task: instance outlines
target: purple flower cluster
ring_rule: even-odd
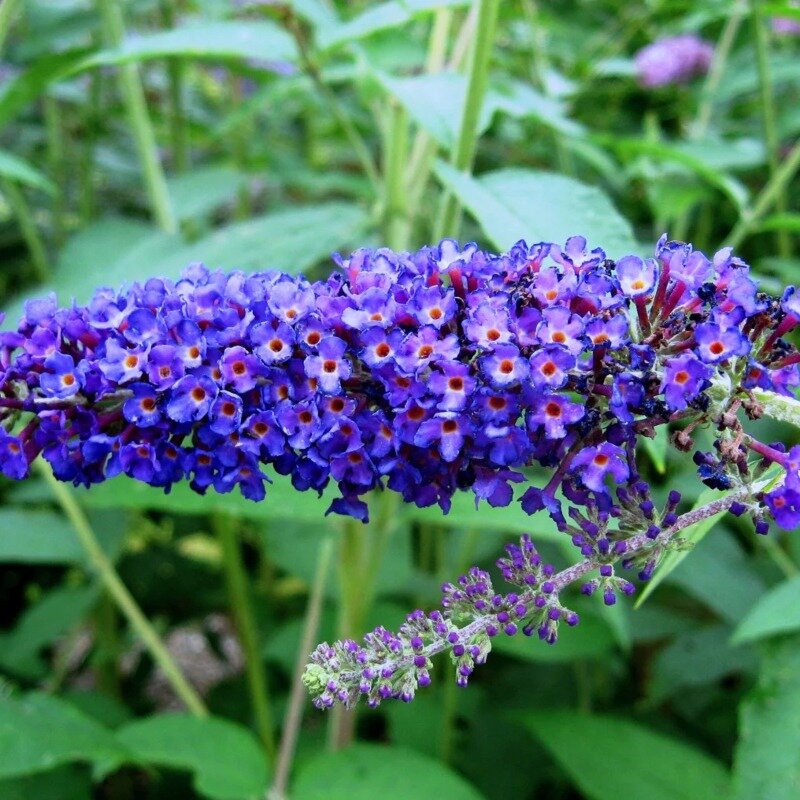
[[[780,36],[800,36],[800,19],[793,17],[785,17],[777,16],[771,18],[771,26],[774,33]],[[791,8],[800,8],[800,4],[795,0],[791,0],[788,4]]]
[[[296,489],[322,491],[332,478],[341,491],[330,510],[366,519],[365,492],[385,486],[420,506],[438,503],[446,511],[456,490],[467,489],[496,507],[509,504],[524,467],[537,463],[555,471],[545,488],[529,487],[521,499],[529,514],[544,508],[566,529],[557,490],[592,513],[617,514],[607,483],[640,485],[635,459],[636,438],[671,420],[715,421],[734,404],[747,407],[754,387],[787,394],[800,382],[797,353],[781,338],[800,321],[800,300],[791,287],[780,304],[759,294],[746,265],[725,249],[710,259],[685,244],[661,239],[653,259],[628,256],[614,262],[575,236],[564,245],[520,243],[498,256],[448,240],[412,253],[363,249],[344,259],[326,280],[314,282],[280,273],[221,273],[194,264],[176,282],[154,278],[120,292],[101,289],[88,305],[58,308],[54,297],[29,302],[17,331],[0,333],[0,471],[16,480],[26,476],[31,461],[41,453],[60,479],[88,486],[120,473],[165,489],[186,478],[197,492],[240,490],[254,501],[265,497],[265,464],[290,477]]]
[[[641,49],[635,55],[635,68],[640,85],[647,88],[686,83],[696,76],[706,74],[714,55],[713,45],[692,33],[660,39]]]

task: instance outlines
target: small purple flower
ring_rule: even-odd
[[[777,525],[785,530],[792,531],[800,527],[800,492],[796,488],[785,484],[765,495],[765,501]]]
[[[219,362],[219,368],[223,379],[226,384],[232,386],[238,393],[244,393],[255,387],[259,376],[263,374],[263,368],[258,358],[241,346],[226,348]]]
[[[626,314],[616,314],[608,319],[595,319],[586,324],[585,334],[595,348],[605,347],[616,349],[628,343],[630,338],[630,326]]]
[[[691,33],[677,36],[662,38],[640,50],[634,58],[639,82],[643,87],[655,87],[688,82],[693,76],[706,74],[714,54],[714,46]]]
[[[218,394],[218,388],[215,382],[209,377],[192,375],[187,375],[179,380],[172,388],[166,410],[167,415],[176,422],[195,422],[206,416]]]
[[[293,330],[289,325],[281,323],[274,327],[269,323],[259,323],[251,328],[251,339],[257,346],[254,352],[262,362],[268,366],[285,362],[292,356],[295,337]]]
[[[318,355],[305,357],[304,365],[306,375],[317,379],[322,390],[328,393],[335,393],[341,390],[341,381],[350,377],[352,370],[349,360],[344,356],[348,346],[344,341],[331,335],[318,345]]]
[[[465,437],[471,433],[471,427],[466,419],[452,412],[443,412],[425,421],[420,425],[414,438],[414,443],[418,446],[425,448],[437,442],[439,451],[444,461],[451,462],[457,458],[464,444]]]
[[[172,345],[156,345],[150,351],[147,358],[147,372],[150,382],[159,389],[166,389],[170,387],[185,374],[184,365],[178,348]]]
[[[141,377],[147,363],[147,348],[141,348],[129,349],[120,345],[118,341],[112,338],[107,341],[105,351],[105,357],[98,362],[99,369],[107,379],[121,384]]]
[[[483,303],[473,310],[464,326],[465,334],[469,340],[485,349],[491,349],[499,345],[510,342],[512,335],[508,328],[509,320],[507,311],[495,308],[487,303]]]
[[[616,264],[616,273],[622,293],[629,297],[645,296],[651,294],[654,289],[658,275],[655,261],[651,259],[643,260],[636,256],[627,256],[620,259]]]
[[[133,383],[129,388],[134,395],[127,399],[123,406],[123,416],[129,421],[141,427],[150,427],[159,423],[161,419],[161,412],[158,405],[158,394],[153,387],[145,383]]]
[[[363,347],[361,354],[365,362],[373,368],[391,362],[400,348],[404,337],[401,332],[397,330],[387,331],[380,327],[372,327],[362,333],[361,340]]]
[[[578,453],[572,462],[571,469],[588,489],[600,493],[606,493],[605,479],[610,474],[617,483],[622,483],[630,477],[630,471],[624,450],[620,447],[609,442],[605,442],[597,446],[585,448]]]
[[[565,385],[569,377],[569,371],[575,367],[576,363],[575,357],[568,351],[559,346],[552,345],[538,350],[530,359],[531,375],[534,386],[539,389],[543,388],[558,389]]]
[[[28,461],[25,455],[23,445],[21,441],[18,437],[10,435],[0,427],[0,473],[14,480],[21,480],[28,476],[29,470]]]
[[[537,328],[536,334],[539,340],[543,345],[556,344],[564,347],[574,355],[580,353],[583,348],[583,344],[580,339],[584,332],[584,327],[579,317],[567,309],[559,307],[545,309],[542,313],[542,321]]]
[[[216,433],[222,435],[228,435],[239,429],[241,423],[243,406],[241,398],[231,392],[220,391],[209,410],[209,427]]]
[[[525,379],[528,375],[530,370],[529,364],[521,355],[518,348],[513,345],[509,344],[496,347],[492,353],[483,357],[481,361],[481,368],[483,372],[496,387],[506,387]]]
[[[563,439],[567,433],[567,427],[583,418],[585,411],[584,407],[560,395],[542,395],[536,400],[533,411],[527,416],[529,427],[538,428],[544,428],[546,439]]]
[[[437,405],[438,409],[444,411],[460,411],[465,408],[476,385],[476,380],[471,376],[469,366],[460,363],[446,362],[441,366],[442,372],[432,372],[429,384],[431,390],[440,398]]]
[[[661,388],[668,406],[673,411],[685,409],[690,401],[697,397],[707,381],[714,371],[689,352],[669,359],[665,363],[665,372]]]
[[[40,376],[39,383],[40,387],[47,396],[64,399],[75,396],[81,389],[84,384],[83,369],[81,365],[76,366],[72,357],[62,353],[54,353],[45,359],[44,366],[49,371],[44,373]]]
[[[414,315],[421,325],[430,325],[438,329],[449,322],[457,309],[453,290],[447,290],[443,292],[441,288],[437,286],[432,287],[422,287],[415,293],[409,309]]]
[[[697,326],[695,333],[695,339],[697,343],[697,352],[702,360],[707,363],[722,363],[732,357],[748,355],[751,347],[750,342],[738,328],[732,327],[725,329],[714,323],[704,323]]]

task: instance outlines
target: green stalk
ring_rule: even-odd
[[[747,212],[743,213],[742,217],[726,239],[731,246],[736,247],[741,243],[763,217],[773,206],[792,180],[800,167],[800,140],[798,140],[784,161],[779,165],[778,169],[761,191],[751,209]]]
[[[154,131],[149,115],[137,64],[124,64],[118,67],[120,87],[141,164],[151,211],[158,225],[168,233],[176,233],[178,229],[177,219],[174,212],[165,177],[158,155],[158,149]],[[107,43],[113,47],[121,46],[125,36],[124,23],[121,4],[112,0],[97,0],[103,23]]]
[[[271,706],[264,665],[261,655],[257,628],[248,591],[247,577],[241,555],[239,540],[234,521],[229,518],[221,518],[214,524],[220,542],[230,607],[244,655],[247,680],[259,737],[270,762],[275,758],[275,745]]]
[[[95,661],[95,668],[98,684],[103,692],[116,697],[120,695],[118,664],[119,645],[118,641],[116,608],[108,592],[104,592],[101,596],[94,613],[94,636],[96,644]]]
[[[16,13],[22,4],[21,0],[0,0],[0,53],[2,53],[3,47]]]
[[[410,222],[407,204],[406,169],[408,162],[408,140],[409,126],[407,113],[397,101],[391,99],[388,124],[389,129],[386,133],[385,164],[385,176],[384,227],[386,241],[389,247],[398,251],[407,249],[410,232]]]
[[[63,130],[59,105],[57,100],[50,96],[45,96],[43,106],[47,140],[47,152],[50,175],[56,189],[56,193],[53,199],[53,239],[57,247],[63,240],[65,229],[65,222],[64,218],[65,210],[66,185],[65,154]]]
[[[194,715],[202,717],[208,714],[203,702],[181,672],[155,630],[143,613],[117,573],[113,565],[101,547],[92,528],[69,488],[55,478],[47,463],[40,459],[36,465],[75,531],[92,567],[109,595],[143,643],[177,695]]]
[[[80,178],[79,211],[81,221],[84,225],[93,217],[95,208],[94,163],[94,154],[100,116],[102,85],[102,72],[95,70],[89,75],[89,97],[82,110],[83,139],[80,160]]]
[[[175,58],[168,58],[167,64],[170,134],[174,169],[179,174],[185,172],[190,164],[190,151],[187,128],[184,118],[184,98],[185,66],[182,60]],[[163,25],[165,29],[172,29],[175,25],[173,0],[160,0],[160,8]]]
[[[237,121],[230,132],[230,138],[232,154],[237,167],[243,172],[247,172],[249,135],[242,121]],[[228,72],[228,93],[232,106],[232,112],[235,114],[242,102],[242,85],[240,77],[232,72]],[[238,194],[236,214],[237,219],[247,219],[251,213],[251,198],[249,184],[245,181]]]
[[[273,785],[268,795],[268,800],[285,800],[287,786],[296,747],[306,695],[302,679],[308,659],[308,654],[313,648],[318,635],[326,582],[333,549],[333,537],[328,535],[323,539],[318,552],[317,563],[308,602],[300,645],[298,650],[289,703],[285,718]]]
[[[28,249],[36,278],[41,282],[46,282],[50,276],[50,270],[45,246],[30,207],[20,187],[13,181],[3,177],[0,181],[0,187],[19,225],[22,236]]]
[[[478,13],[476,34],[474,39],[466,99],[457,140],[451,155],[451,162],[456,169],[462,171],[471,169],[476,149],[479,118],[488,85],[488,73],[499,8],[499,0],[478,0]],[[449,191],[444,190],[434,238],[438,240],[446,236],[457,237],[460,224],[461,211],[459,203]]]
[[[780,165],[779,140],[776,122],[774,100],[769,61],[769,45],[765,19],[762,10],[762,0],[751,0],[751,11],[757,63],[764,140],[767,153],[770,179],[774,178]],[[775,234],[780,257],[791,257],[791,242],[787,231],[780,230]],[[782,188],[777,194],[775,200],[777,211],[782,214],[787,210],[788,204],[785,192]]]

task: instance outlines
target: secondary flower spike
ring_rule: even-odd
[[[640,85],[647,88],[686,83],[696,76],[705,74],[708,70],[714,55],[713,45],[693,34],[685,34],[660,39],[638,51],[635,56],[635,66]]]
[[[193,264],[177,281],[155,278],[118,292],[101,288],[89,304],[58,308],[55,296],[28,302],[17,331],[0,333],[0,471],[21,480],[41,453],[59,479],[87,486],[121,473],[166,490],[185,479],[196,492],[239,490],[254,501],[265,498],[266,466],[290,476],[296,489],[321,491],[333,480],[341,492],[329,510],[366,519],[365,493],[382,486],[421,506],[437,503],[446,511],[456,490],[469,489],[493,505],[508,505],[525,466],[537,464],[554,471],[546,487],[528,487],[521,500],[529,514],[545,508],[565,531],[568,527],[557,492],[593,513],[616,514],[608,487],[612,480],[637,492],[636,441],[659,425],[685,419],[680,446],[691,448],[691,428],[709,421],[719,426],[718,452],[699,463],[700,476],[712,486],[734,485],[746,469],[745,449],[759,446],[745,438],[735,412],[758,413],[750,391],[756,387],[786,394],[798,383],[798,354],[782,337],[799,323],[800,305],[792,287],[780,303],[758,293],[747,266],[726,248],[710,259],[687,244],[660,239],[653,259],[626,256],[615,263],[576,235],[564,245],[519,243],[499,256],[448,240],[412,253],[362,249],[337,262],[328,279],[315,281],[276,272],[224,273]],[[788,465],[793,480],[764,503],[783,525],[800,521],[798,460],[766,446],[766,460]]]

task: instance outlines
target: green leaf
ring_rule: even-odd
[[[662,476],[666,474],[666,461],[669,443],[669,435],[667,426],[663,425],[656,429],[654,438],[645,437],[640,440],[657,473]]]
[[[0,797],[4,800],[92,800],[92,789],[91,778],[88,770],[72,766],[62,766],[52,770],[23,777],[0,780]]]
[[[378,32],[405,24],[420,14],[433,11],[438,8],[468,5],[468,0],[389,0],[391,1],[373,5],[347,22],[319,29],[317,45],[321,49],[331,49],[369,36]]]
[[[175,211],[180,220],[203,217],[235,199],[238,191],[247,184],[247,176],[242,172],[232,167],[218,164],[200,167],[168,180],[168,187]]]
[[[751,642],[800,629],[800,575],[779,583],[760,598],[736,628],[731,639],[732,644],[741,644]]]
[[[83,560],[83,551],[71,525],[60,515],[50,511],[30,510],[10,507],[0,508],[0,562],[35,563],[76,563]]]
[[[412,798],[436,798],[440,800],[480,800],[481,794],[462,778],[434,759],[407,749],[369,744],[357,744],[339,752],[322,754],[304,765],[292,787],[291,796],[293,800],[401,800]]]
[[[664,557],[651,578],[647,583],[633,607],[638,609],[655,590],[676,568],[688,556],[690,549],[670,550]],[[700,521],[682,531],[680,537],[695,546],[709,533],[720,518],[723,512]],[[693,510],[712,502],[720,496],[717,490],[706,489],[700,496],[694,505]]]
[[[795,800],[800,794],[800,638],[793,637],[771,642],[765,647],[758,683],[741,704],[739,712],[739,736],[734,759],[732,800]]]
[[[752,651],[732,649],[729,644],[730,628],[726,625],[713,625],[694,631],[682,632],[666,647],[659,651],[651,667],[648,694],[650,701],[661,702],[667,697],[674,696],[688,687],[699,686],[716,683],[726,676],[752,670],[757,663]]]
[[[564,710],[544,713],[529,713],[513,715],[541,743],[588,800],[695,800],[727,797],[729,778],[723,765],[701,751],[628,720]]]
[[[40,650],[67,632],[85,617],[97,600],[98,592],[96,587],[91,586],[71,587],[63,586],[54,589],[45,594],[42,599],[24,612],[12,631],[0,634],[0,665],[9,672],[29,678],[40,679],[46,674],[47,665],[39,656]]]
[[[249,731],[229,721],[218,718],[198,718],[183,714],[161,714],[125,725],[117,731],[117,739],[142,762],[193,772],[195,789],[201,794],[214,800],[262,800],[267,787],[268,771],[262,749]]]
[[[67,703],[53,696],[38,692],[34,692],[20,698],[0,696],[0,779],[27,775],[52,769],[58,765],[73,762],[86,762],[90,763],[109,762],[118,763],[131,760],[129,751],[117,742],[110,732]]]
[[[118,287],[124,283],[158,276],[176,278],[190,262],[201,260],[212,268],[252,270],[280,270],[296,274],[313,266],[336,250],[354,244],[366,224],[366,215],[359,207],[350,204],[334,202],[273,212],[219,229],[188,245],[180,237],[162,233],[149,226],[127,220],[110,219],[101,221],[78,233],[66,246],[57,266],[53,283],[39,288],[38,295],[54,289],[63,304],[75,298],[79,303],[88,301],[98,286]],[[7,310],[12,320],[21,314],[23,300],[19,298]]]
[[[296,48],[292,37],[276,25],[268,21],[215,21],[184,25],[175,29],[131,36],[118,48],[101,51],[88,57],[75,67],[75,71],[101,66],[143,61],[168,57],[180,57],[207,60],[252,59],[280,61],[292,61],[296,59]]]
[[[756,229],[760,231],[772,231],[783,230],[795,233],[800,233],[800,213],[794,213],[789,212],[785,213],[775,214],[765,218],[756,225]]]
[[[757,388],[753,390],[754,398],[763,406],[764,414],[774,419],[792,424],[797,427],[800,427],[800,402],[794,398],[782,395],[766,390]]]
[[[435,172],[444,185],[453,192],[480,224],[484,232],[496,247],[504,251],[522,237],[531,242],[544,241],[563,242],[570,236],[581,235],[587,238],[590,247],[601,246],[613,258],[639,251],[631,227],[615,209],[602,191],[562,175],[526,169],[503,169],[476,177],[457,171],[450,165],[440,161],[435,164]]]
[[[10,153],[0,150],[0,176],[26,185],[41,189],[51,194],[55,193],[55,187],[46,176],[22,159]]]

